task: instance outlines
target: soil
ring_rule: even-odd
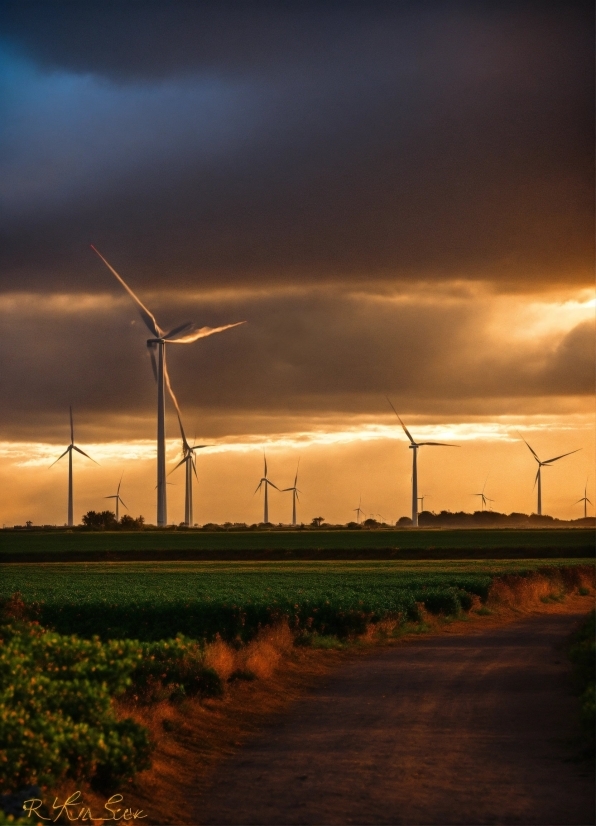
[[[219,764],[213,781],[187,811],[187,822],[205,824],[579,824],[595,823],[593,765],[579,759],[578,702],[571,689],[570,668],[563,646],[568,635],[591,607],[577,597],[547,613],[507,622],[487,617],[468,623],[455,623],[436,634],[402,640],[398,646],[371,650],[367,654],[336,662],[334,672],[318,679],[318,686],[236,753]]]

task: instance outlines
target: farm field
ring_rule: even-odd
[[[594,556],[594,530],[581,528],[559,529],[498,529],[408,530],[248,531],[212,532],[190,531],[102,532],[72,532],[0,531],[0,562],[33,561],[87,561],[106,559],[132,560],[237,559],[358,559],[467,558],[590,557]]]
[[[387,617],[419,620],[417,602],[433,613],[455,614],[469,608],[474,598],[485,599],[494,575],[506,573],[526,573],[554,563],[549,560],[445,560],[441,562],[329,562],[93,563],[44,563],[37,565],[6,564],[0,584],[0,600],[18,591],[26,603],[35,605],[37,619],[61,633],[156,640],[183,634],[193,638],[209,640],[220,634],[224,639],[248,641],[262,626],[274,623],[280,616],[288,616],[296,632],[345,635],[362,633],[367,624]],[[587,568],[581,559],[558,561],[555,566]]]

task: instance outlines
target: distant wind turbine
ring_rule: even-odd
[[[528,447],[538,464],[537,474],[535,478],[534,487],[537,485],[537,514],[542,516],[541,476],[541,471],[542,467],[549,467],[553,462],[579,451],[581,448],[544,461],[540,460],[536,453],[521,434],[517,433]]]
[[[185,464],[185,517],[184,524],[189,527],[194,524],[193,509],[193,472],[198,481],[196,466],[196,460],[195,451],[213,446],[211,445],[190,445],[187,440],[185,434],[180,416],[178,414],[178,419],[180,428],[183,450],[183,458],[170,473],[182,465]]]
[[[358,508],[352,510],[357,514],[357,524],[361,524],[360,523],[361,514],[364,513],[361,507],[361,496],[360,496]]]
[[[165,392],[166,384],[177,408],[177,403],[170,384],[166,363],[165,350],[167,343],[188,344],[200,339],[232,328],[246,322],[239,322],[214,328],[204,327],[197,329],[193,322],[187,322],[166,332],[159,327],[153,314],[149,311],[123,279],[92,244],[91,249],[95,252],[121,284],[137,305],[140,315],[153,337],[147,340],[147,346],[151,357],[153,370],[158,386],[157,407],[157,526],[166,526],[167,520],[165,433]]]
[[[283,490],[282,492],[292,492],[292,502],[293,506],[292,511],[292,525],[295,526],[297,525],[297,521],[296,504],[299,500],[298,496],[299,490],[297,487],[297,483],[299,464],[300,460],[299,458],[293,487],[288,488]]]
[[[261,479],[255,491],[255,495],[264,485],[264,522],[266,525],[269,521],[268,502],[268,486],[272,486],[279,491],[279,488],[267,478],[267,472],[268,474],[266,457],[264,453],[264,475]]]
[[[584,518],[587,518],[587,503],[593,504],[592,503],[587,496],[587,479],[584,491],[584,495],[581,499],[574,503],[574,504],[578,504],[582,502],[584,503]]]
[[[416,442],[410,434],[388,397],[387,400],[398,419],[402,427],[410,442],[409,448],[413,450],[412,475],[412,527],[418,527],[418,505],[417,482],[417,449],[423,446],[443,446],[460,447],[456,445],[434,442]]]
[[[70,416],[70,423],[71,443],[60,457],[52,463],[51,467],[68,453],[69,470],[68,489],[68,518],[67,523],[69,527],[73,527],[73,480],[72,451],[74,450],[92,461],[96,464],[99,464],[78,447],[74,443],[74,429],[73,422],[72,407],[69,408]]]
[[[424,499],[430,496],[431,495],[422,495],[417,497],[417,500],[421,502],[420,511],[421,513],[424,509]]]
[[[118,485],[116,494],[104,497],[104,498],[109,499],[115,499],[115,510],[116,522],[120,521],[119,520],[119,506],[120,502],[128,511],[127,507],[123,501],[120,496],[120,489],[123,476],[122,475]]]
[[[492,502],[495,500],[486,496],[484,492],[485,488],[488,478],[487,476],[481,492],[479,493],[474,493],[470,495],[481,497],[481,510],[483,511],[488,502]]]

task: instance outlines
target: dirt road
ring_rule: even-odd
[[[345,664],[325,686],[313,693],[282,722],[271,727],[221,767],[213,786],[200,802],[194,822],[205,824],[594,824],[594,782],[590,767],[572,760],[578,703],[569,690],[569,662],[558,647],[582,615],[564,614],[531,617],[513,625],[456,635],[445,634],[416,640]]]

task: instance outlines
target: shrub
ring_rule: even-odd
[[[595,623],[595,612],[593,611],[573,637],[572,644],[569,651],[569,655],[573,665],[574,677],[580,696],[580,717],[582,725],[590,750],[594,750],[596,720],[595,709],[595,670],[596,666],[595,639],[596,628]]]

